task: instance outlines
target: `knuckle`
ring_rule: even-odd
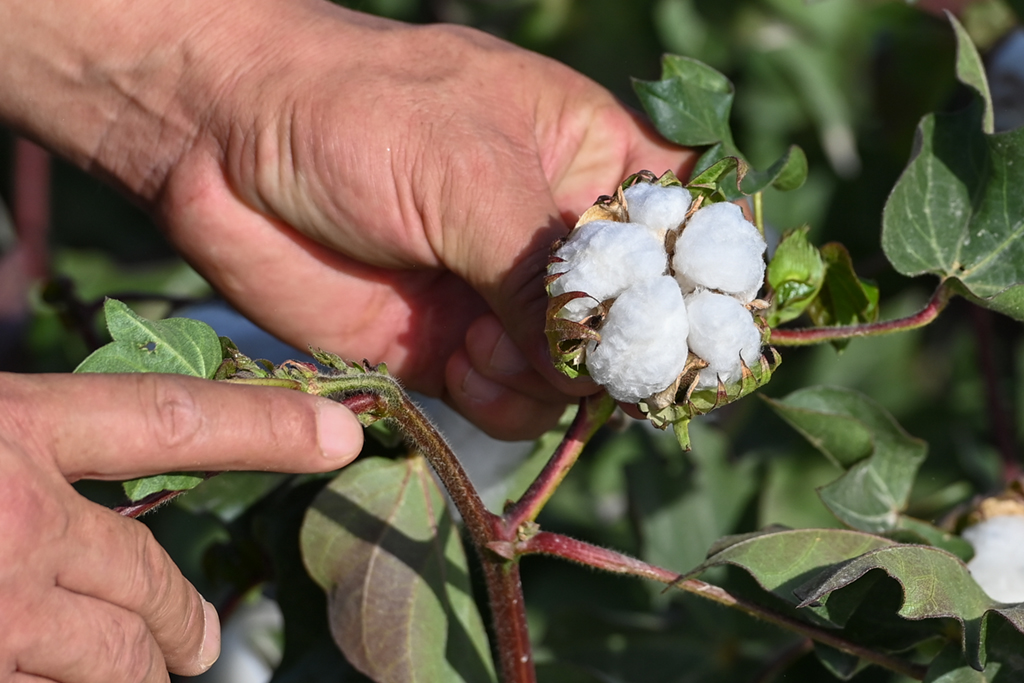
[[[187,447],[197,439],[203,428],[204,416],[193,390],[193,383],[181,378],[165,375],[143,374],[138,376],[142,405],[146,407],[147,416],[146,421],[149,432],[160,447],[169,449]]]

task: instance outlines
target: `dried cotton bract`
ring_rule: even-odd
[[[764,280],[764,239],[737,207],[701,186],[685,189],[670,171],[660,178],[643,171],[627,179],[613,197],[603,197],[583,215],[571,233],[554,246],[547,282],[550,297],[547,330],[555,365],[571,377],[586,371],[618,401],[636,403],[659,428],[673,423],[681,444],[686,445],[686,423],[691,417],[741,397],[768,381],[780,358],[770,349],[771,360],[762,354],[762,342],[768,333],[758,313],[764,304],[754,299]]]

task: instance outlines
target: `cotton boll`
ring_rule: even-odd
[[[745,219],[739,207],[734,204],[722,202],[697,210],[687,223],[675,245],[673,268],[684,293],[703,287],[735,296],[746,304],[755,297],[763,282],[765,269],[763,257],[766,247],[765,241],[755,226]]]
[[[710,365],[701,371],[696,389],[712,388],[717,387],[719,377],[724,385],[742,379],[741,359],[749,367],[758,362],[761,351],[761,334],[754,322],[752,314],[736,298],[708,291],[701,291],[685,298],[690,327],[687,341],[691,351]]]
[[[678,376],[685,366],[688,354],[686,339],[689,329],[685,304],[677,283],[668,275],[637,284],[623,292],[611,307],[600,333],[602,341],[589,343],[585,363],[593,379],[606,388],[612,397],[620,401],[635,403],[667,388]]]
[[[667,267],[667,256],[662,242],[642,226],[636,224],[600,220],[587,223],[574,230],[567,242],[554,254],[565,261],[550,265],[549,273],[565,273],[549,286],[551,296],[577,291],[585,292],[590,297],[573,300],[564,307],[562,316],[578,321],[586,317],[599,302],[615,297],[632,285],[664,275]]]
[[[691,196],[689,191],[679,186],[670,186],[664,187],[656,184],[640,182],[623,191],[630,221],[644,225],[654,233],[663,242],[667,232],[676,228],[682,224],[691,204]]]
[[[967,565],[974,579],[990,597],[997,601],[1009,603],[1024,602],[1024,517],[1011,515],[991,518],[964,530],[962,536],[975,548],[975,555]]]

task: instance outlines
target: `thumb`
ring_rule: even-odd
[[[260,470],[290,472],[316,472],[333,470],[351,461],[362,447],[362,428],[353,413],[339,403],[285,389],[232,385],[184,376],[157,374],[91,375],[13,375],[0,373],[0,394],[11,403],[14,431],[52,460],[66,478],[125,479],[178,470]]]

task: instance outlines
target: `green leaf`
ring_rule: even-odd
[[[882,247],[893,266],[903,275],[935,274],[943,279],[953,279],[976,301],[1019,319],[1024,319],[1024,298],[1018,288],[1024,284],[1024,196],[1018,189],[1024,185],[1024,129],[992,135],[992,106],[981,60],[962,27],[951,17],[958,42],[957,77],[977,93],[974,104],[956,114],[927,116],[919,124],[910,161],[890,195],[883,214]]]
[[[75,372],[102,373],[138,373],[155,372],[187,375],[209,379],[213,377],[222,359],[220,339],[212,329],[203,322],[181,318],[172,318],[160,321],[149,321],[137,315],[124,303],[108,298],[104,305],[107,326],[114,341],[95,351],[76,368]]]
[[[819,249],[826,266],[825,280],[818,296],[807,306],[806,311],[816,326],[823,327],[841,325],[849,325],[874,322],[879,316],[879,292],[877,287],[857,276],[850,256],[845,246],[839,243],[828,243]],[[840,350],[848,344],[848,339],[834,344]]]
[[[495,676],[483,624],[472,598],[464,551],[442,495],[421,456],[395,460],[368,458],[349,466],[316,498],[307,515],[300,537],[302,553],[311,575],[327,591],[332,635],[354,667],[380,683],[451,681],[495,681]]]
[[[837,567],[824,572],[799,591],[803,598],[801,606],[816,604],[829,594],[856,581],[872,570],[880,569],[898,582],[903,590],[903,602],[897,614],[905,619],[918,620],[937,618],[952,618],[961,623],[961,643],[969,664],[976,670],[981,670],[987,659],[985,643],[987,629],[1004,620],[1016,629],[1017,649],[1024,645],[1024,610],[1020,607],[1006,607],[988,597],[972,578],[965,564],[954,556],[937,548],[909,545],[893,545],[872,550]]]
[[[966,30],[953,14],[947,10],[946,15],[954,30],[957,42],[956,72],[958,80],[974,90],[983,103],[984,109],[982,120],[982,132],[989,134],[994,133],[994,114],[992,100],[983,61],[974,44]]]
[[[722,142],[730,155],[735,153],[729,122],[734,93],[733,85],[724,75],[697,60],[674,55],[665,55],[662,64],[662,78],[658,81],[633,80],[634,89],[648,115],[661,134],[679,145],[688,146],[703,146]]]
[[[771,327],[798,317],[818,295],[825,281],[826,265],[818,249],[808,242],[807,237],[809,226],[804,226],[784,234],[767,268],[767,280],[774,293],[768,324]]]
[[[865,531],[880,532],[899,528],[901,514],[905,508],[916,473],[927,452],[926,443],[907,434],[889,413],[868,397],[850,390],[830,387],[812,387],[797,391],[780,400],[766,399],[771,407],[825,455],[847,471],[842,477],[818,490],[823,502],[838,518],[851,527]]]
[[[805,153],[798,145],[791,145],[785,154],[767,169],[763,171],[749,171],[743,179],[740,188],[743,194],[752,195],[770,186],[780,191],[789,191],[797,189],[802,186],[806,179],[808,171],[808,165]]]
[[[737,177],[742,178],[748,168],[746,162],[735,156],[726,156],[716,161],[705,169],[694,175],[686,186],[695,200],[702,196],[713,202],[728,201],[742,196],[738,189]]]
[[[893,542],[884,538],[856,531],[832,529],[802,529],[778,531],[753,535],[745,535],[733,544],[719,544],[723,549],[709,556],[707,560],[682,578],[693,578],[711,567],[726,564],[740,567],[750,573],[760,586],[790,604],[795,605],[801,603],[795,591],[834,565],[856,558],[870,551],[893,546]],[[840,626],[845,622],[857,604],[857,599],[839,605],[835,604],[810,607],[808,616],[817,621]]]
[[[205,474],[201,472],[181,472],[145,477],[124,482],[123,487],[125,493],[131,502],[137,502],[151,495],[165,491],[186,491],[194,488],[203,482],[206,478]]]

